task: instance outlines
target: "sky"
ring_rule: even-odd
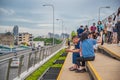
[[[100,14],[101,14],[100,19],[101,17],[101,20],[107,17],[113,13],[117,11],[118,7],[120,7],[120,0],[0,0],[0,33],[3,33],[7,31],[11,31],[12,32],[14,25],[18,25],[19,27],[19,32],[27,32],[31,33],[35,36],[43,35],[47,35],[49,31],[50,32],[53,32],[53,8],[50,6],[42,6],[48,4],[55,6],[54,7],[54,14],[55,34],[61,34],[62,30],[62,22],[61,20],[57,21],[56,19],[62,19],[63,21],[63,32],[67,33],[71,33],[71,31],[76,30],[78,29],[80,25],[86,25],[88,24],[88,20],[92,25],[93,22],[97,22],[98,18],[98,14],[100,6],[101,7],[110,6],[110,8],[108,9],[102,8]]]

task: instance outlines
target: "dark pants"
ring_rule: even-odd
[[[76,59],[76,62],[78,66],[85,66],[85,63],[87,61],[94,61],[95,57],[91,57],[83,58],[85,57],[80,57]],[[81,62],[84,62],[84,64],[81,65]]]
[[[115,23],[117,24],[115,25],[117,29],[117,37],[119,42],[120,40],[120,22],[117,22],[119,23]]]
[[[107,42],[110,43],[112,42],[112,32],[108,31],[107,32],[107,38],[108,38]]]

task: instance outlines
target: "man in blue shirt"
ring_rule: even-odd
[[[72,63],[75,65],[71,67],[70,66],[69,70],[72,71],[76,70],[78,67],[77,62],[76,64],[76,60],[79,56],[80,58],[80,52],[73,52],[72,57]],[[75,49],[78,49],[79,51],[80,47],[80,38],[79,40],[78,36],[74,36],[72,39],[72,40],[75,45]],[[85,64],[84,60],[82,63],[83,67]]]
[[[77,34],[80,39],[81,34],[84,32],[82,24],[78,30],[77,28]]]

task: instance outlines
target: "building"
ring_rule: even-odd
[[[18,38],[17,36],[17,41],[18,45],[21,44],[25,44],[30,45],[31,42],[32,44],[33,38],[32,34],[26,33],[19,33]]]
[[[15,25],[13,29],[13,35],[16,36],[19,34],[19,29],[17,25]]]
[[[19,33],[19,29],[17,25],[15,25],[13,29],[14,41],[14,45],[18,45],[17,40],[18,35]]]
[[[6,33],[1,33],[0,36],[0,44],[3,45],[10,45],[8,46],[13,45],[14,45],[14,37],[12,33],[8,32]]]

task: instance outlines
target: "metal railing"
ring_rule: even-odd
[[[65,43],[65,41],[64,41],[60,44],[58,44],[53,46],[42,48],[37,48],[34,50],[29,51],[19,54],[21,53],[17,54],[16,52],[17,55],[10,57],[6,59],[0,60],[0,80],[12,80],[16,78],[16,77],[20,77],[21,73],[25,72],[26,71],[28,72],[29,71],[31,67],[35,67],[35,65],[41,62],[48,57],[61,48],[62,48]]]

